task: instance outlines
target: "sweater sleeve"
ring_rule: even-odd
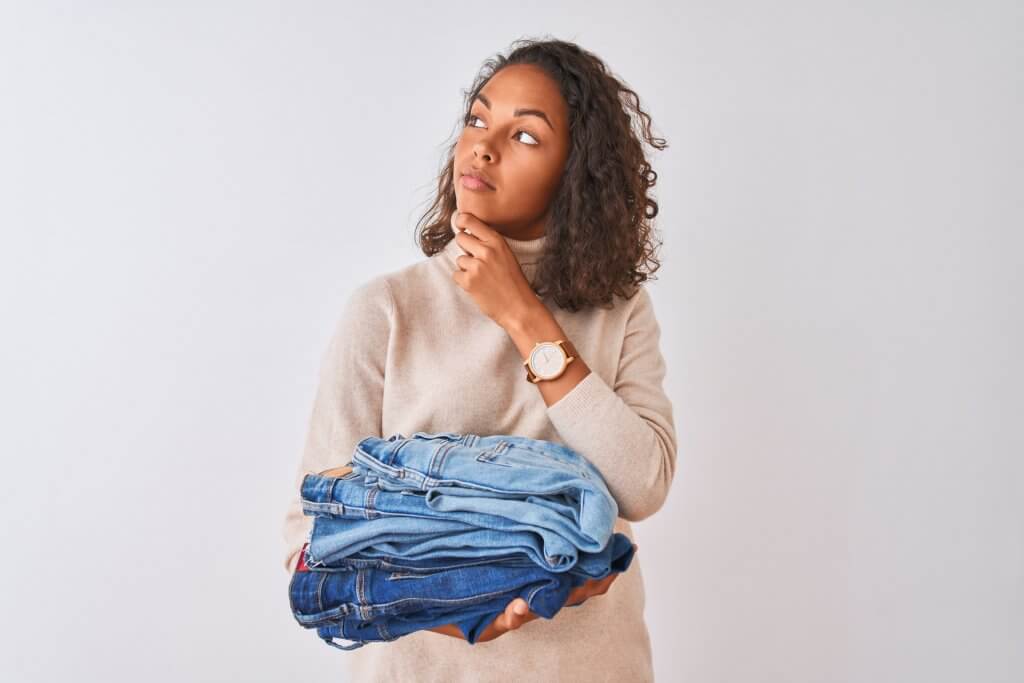
[[[660,350],[660,329],[649,293],[642,286],[635,296],[639,297],[628,318],[613,388],[593,370],[557,402],[547,407],[548,416],[566,445],[587,458],[601,473],[619,508],[619,516],[629,521],[640,521],[654,514],[664,503],[675,473],[677,446],[672,404],[662,388],[667,366]]]
[[[377,276],[355,288],[348,298],[325,351],[320,359],[319,382],[310,415],[305,443],[294,479],[282,530],[286,546],[284,565],[289,572],[294,571],[300,551],[312,528],[312,518],[303,514],[300,493],[301,480],[307,472],[316,473],[349,463],[357,442],[368,436],[381,436],[384,376],[394,305],[389,286],[383,276]]]

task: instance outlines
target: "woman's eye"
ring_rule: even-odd
[[[521,130],[516,132],[516,136],[521,134],[529,136],[530,138],[536,140],[526,131]],[[526,143],[526,144],[533,145],[539,144],[539,143],[535,141],[530,143]]]
[[[522,135],[526,135],[535,141],[524,143],[533,146],[535,146],[539,144],[533,136],[528,132],[524,130],[517,130],[514,136]],[[470,127],[479,127],[472,124],[476,120],[480,120],[478,116],[471,114],[467,116],[466,125]]]

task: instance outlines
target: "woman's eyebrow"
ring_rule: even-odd
[[[542,110],[526,108],[518,108],[513,112],[513,116],[516,117],[527,115],[532,115],[543,119],[550,129],[554,132],[554,128],[547,115]],[[491,109],[491,104],[488,98],[484,94],[479,94],[474,98],[480,100],[486,108]]]

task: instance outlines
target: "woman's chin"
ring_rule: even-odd
[[[494,214],[493,207],[489,205],[487,201],[476,201],[473,197],[462,196],[457,198],[457,211],[469,213],[486,223],[491,223],[490,217]]]
[[[486,207],[491,207],[492,212],[494,206],[492,198],[495,193],[492,191],[486,193],[482,192],[477,192],[463,189],[460,191],[456,192],[456,202],[459,207],[467,207],[460,210],[472,211],[471,207],[477,207],[482,210]]]

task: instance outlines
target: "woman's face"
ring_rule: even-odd
[[[544,234],[550,204],[559,186],[570,148],[567,107],[554,81],[538,67],[527,65],[512,65],[502,69],[490,79],[473,102],[454,152],[454,183],[458,210],[472,214],[506,236],[515,239],[531,239]],[[478,189],[466,185],[462,174],[480,172],[492,186]]]

